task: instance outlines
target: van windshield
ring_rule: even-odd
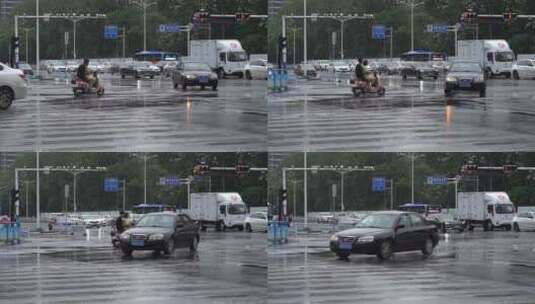
[[[511,52],[500,52],[496,53],[496,61],[499,62],[513,62],[514,60],[514,54]]]
[[[499,214],[510,214],[514,213],[514,209],[512,205],[506,204],[499,204],[497,205],[496,206],[496,213]]]
[[[231,214],[244,214],[246,213],[245,206],[243,205],[230,205],[228,208],[228,213]]]

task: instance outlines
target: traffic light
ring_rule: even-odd
[[[513,173],[517,170],[518,166],[514,165],[505,165],[504,164],[503,169],[504,174],[509,175]]]
[[[505,22],[509,25],[511,25],[514,20],[515,20],[518,15],[511,10],[507,11],[509,12],[504,13],[503,18]]]
[[[14,50],[17,48],[19,48],[20,44],[20,38],[16,36],[12,36],[11,39],[11,43],[13,51]]]
[[[203,175],[210,171],[210,166],[207,165],[203,163],[202,164],[198,164],[194,166],[193,170],[193,174],[196,175]]]
[[[14,189],[14,187],[11,191],[11,203],[14,204],[18,201],[20,200],[20,191],[18,189]]]
[[[210,13],[202,9],[194,13],[193,18],[192,18],[194,23],[203,23],[207,21],[210,16]]]
[[[287,47],[287,37],[279,36],[279,49],[281,50]]]
[[[238,175],[244,174],[248,172],[249,172],[250,168],[248,165],[238,164],[240,165],[236,165],[235,170]]]
[[[236,13],[235,16],[237,22],[243,22],[247,21],[250,17],[251,14],[249,13]]]
[[[461,16],[461,22],[465,22],[470,23],[474,22],[478,18],[478,14],[471,8],[467,8],[463,13]]]
[[[478,166],[473,164],[469,164],[467,165],[463,165],[461,172],[464,174],[473,174],[477,172],[478,170]]]

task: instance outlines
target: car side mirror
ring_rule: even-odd
[[[406,225],[400,224],[396,226],[396,230],[402,229],[406,227],[404,226]]]
[[[177,223],[176,226],[176,228],[183,228],[184,226],[184,224],[182,223]]]

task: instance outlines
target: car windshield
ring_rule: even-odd
[[[506,204],[499,204],[497,205],[496,206],[496,213],[499,214],[510,214],[514,213],[514,209],[512,205]]]
[[[479,73],[481,72],[481,68],[479,64],[477,63],[454,63],[451,68],[450,71],[453,72],[468,72]]]
[[[372,214],[363,218],[355,227],[364,228],[392,228],[395,220],[398,216],[394,214]]]
[[[145,214],[149,213],[160,212],[161,210],[161,208],[156,206],[152,207],[135,207],[133,208],[133,212],[136,214]]]
[[[513,62],[514,60],[514,54],[511,52],[500,52],[496,53],[496,61],[499,62]]]
[[[243,205],[230,205],[228,208],[228,213],[231,214],[244,214],[246,213],[245,206]]]
[[[247,60],[247,56],[246,56],[245,52],[229,52],[228,55],[228,61],[233,62],[238,62],[245,61]]]
[[[207,64],[199,63],[188,63],[184,65],[184,69],[186,70],[195,71],[211,71],[208,65]]]
[[[150,214],[142,217],[138,222],[136,226],[137,227],[157,227],[172,228],[174,227],[175,215],[173,214],[166,215],[162,214]]]

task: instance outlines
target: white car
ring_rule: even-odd
[[[106,226],[107,224],[107,219],[104,217],[96,216],[90,215],[92,216],[87,216],[83,217],[84,225],[89,228],[92,227],[99,227]]]
[[[513,65],[512,69],[513,73],[513,77],[515,80],[526,79],[535,79],[535,60],[531,59],[527,59],[525,60],[519,60]]]
[[[247,63],[244,68],[244,74],[246,78],[247,79],[251,80],[252,79],[259,79],[266,80],[267,78],[267,73],[269,66],[268,62],[265,60],[254,60]]]
[[[347,73],[351,72],[351,66],[350,68],[349,64],[341,63],[335,63],[330,65],[329,70],[334,73]]]
[[[531,230],[535,230],[535,212],[524,212],[516,215],[513,220],[513,226],[514,230],[518,232],[520,231]]]
[[[244,223],[245,229],[247,232],[260,231],[267,232],[267,213],[265,212],[256,212],[249,214],[245,219]]]
[[[4,110],[9,108],[13,102],[13,100],[22,99],[26,98],[28,90],[28,85],[25,74],[22,70],[10,68],[9,66],[0,63],[0,110]]]

